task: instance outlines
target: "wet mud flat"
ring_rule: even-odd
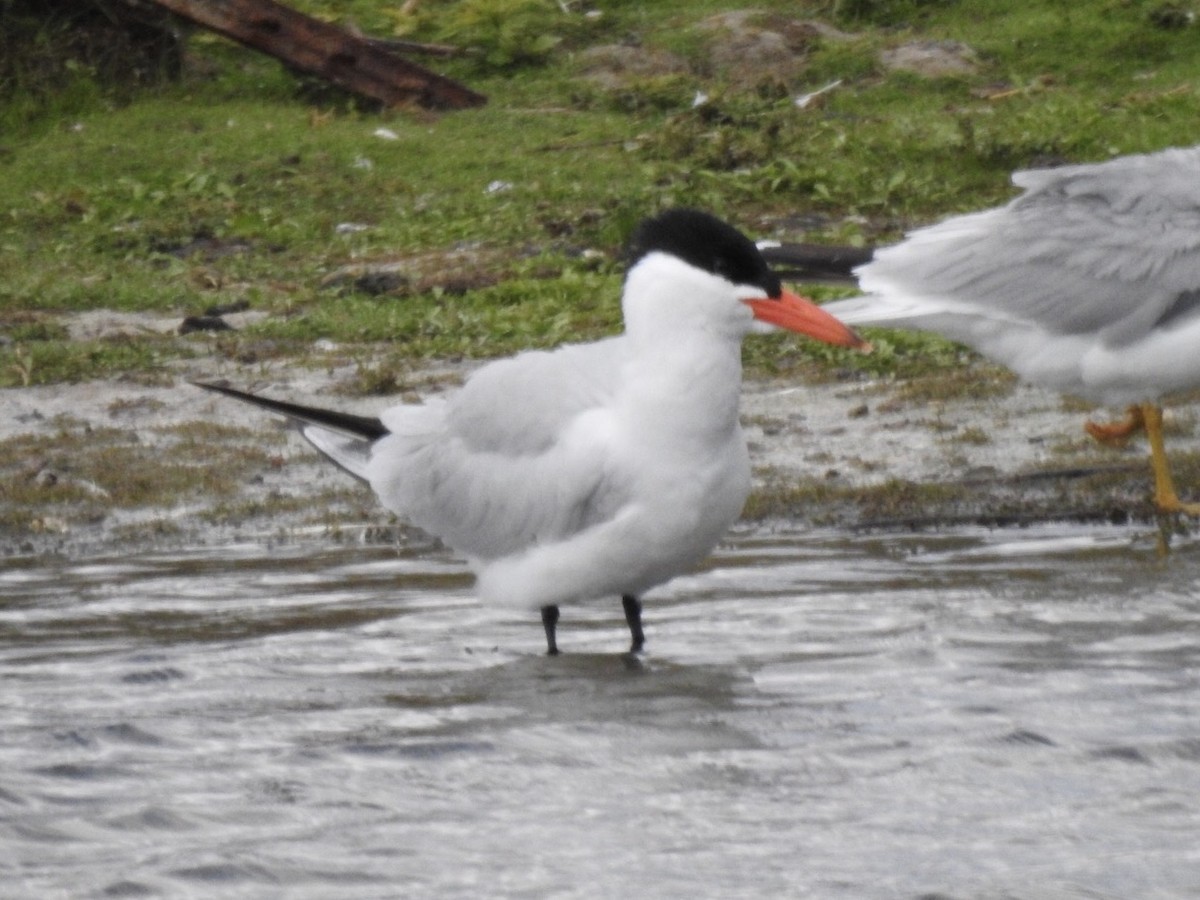
[[[476,364],[456,363],[427,367],[400,397],[349,396],[344,388],[355,372],[351,364],[315,369],[292,364],[272,364],[213,372],[193,363],[155,377],[0,391],[0,467],[9,486],[0,499],[0,554],[86,554],[114,548],[187,546],[243,538],[278,540],[307,536],[427,540],[397,525],[364,487],[326,463],[279,418],[197,389],[190,379],[219,378],[278,397],[373,414],[396,402],[413,402],[457,387]],[[1017,383],[1002,370],[978,362],[961,373],[909,382],[825,376],[815,380],[746,379],[741,412],[755,470],[755,489],[745,513],[745,522],[890,531],[985,526],[1025,526],[1046,521],[1155,524],[1145,443],[1135,439],[1125,448],[1098,447],[1081,429],[1086,416],[1118,415],[1121,411],[1092,411],[1048,392]],[[1168,407],[1168,449],[1184,497],[1200,494],[1200,451],[1194,408],[1186,404]]]

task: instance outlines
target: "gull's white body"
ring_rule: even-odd
[[[625,334],[602,341],[522,354],[484,366],[449,400],[390,408],[379,417],[391,434],[368,446],[309,424],[303,431],[318,447],[370,484],[384,505],[466,555],[478,577],[477,590],[483,601],[534,609],[551,604],[642,593],[705,559],[741,511],[750,487],[750,464],[737,413],[741,380],[740,341],[754,324],[750,307],[729,301],[728,288],[668,255],[650,256],[630,273],[624,294]]]
[[[824,308],[850,325],[877,325],[933,331],[971,346],[1031,382],[1109,406],[1155,400],[1200,384],[1200,147],[1118,158],[1107,162],[1014,173],[1013,182],[1025,192],[1003,207],[958,217],[916,231],[855,271],[865,296],[828,304]]]

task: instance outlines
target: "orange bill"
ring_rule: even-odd
[[[778,298],[757,298],[743,301],[751,308],[756,319],[830,344],[869,350],[871,346],[840,321],[808,299],[784,289]]]

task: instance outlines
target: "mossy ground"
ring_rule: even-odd
[[[792,35],[788,63],[731,62],[718,48],[738,37],[704,24],[730,3],[659,4],[604,9],[598,18],[533,0],[471,0],[406,16],[374,0],[332,5],[313,2],[297,4],[377,33],[456,41],[476,52],[434,65],[489,95],[486,108],[450,114],[365,110],[344,95],[314,92],[275,62],[200,33],[191,38],[183,80],[130,91],[60,89],[31,107],[28,85],[0,100],[6,123],[0,167],[0,386],[63,381],[160,365],[163,359],[196,356],[195,340],[154,336],[81,348],[66,346],[54,318],[65,311],[100,308],[197,313],[215,304],[243,301],[272,314],[247,333],[301,357],[314,340],[390,344],[412,359],[497,355],[616,330],[620,248],[635,220],[661,206],[686,203],[714,210],[758,234],[844,242],[887,240],[918,221],[1003,200],[1013,168],[1067,159],[1086,160],[1192,142],[1200,100],[1200,28],[1170,13],[1171,4],[1122,0],[996,4],[980,0],[944,2],[762,3],[761,27]],[[481,289],[450,293],[432,278],[404,298],[323,287],[323,276],[343,265],[423,257],[427,266],[465,250]],[[843,366],[946,368],[957,361],[935,342],[911,338],[869,361],[778,340],[753,347],[748,362],[771,371],[809,360]],[[589,80],[580,59],[590,46],[631,41],[682,59],[682,71],[623,77],[616,87]],[[976,51],[974,72],[928,79],[881,65],[880,50],[918,40],[964,42]],[[795,96],[838,79],[842,84],[813,109],[796,109]],[[846,37],[782,28],[804,20],[842,29]]]

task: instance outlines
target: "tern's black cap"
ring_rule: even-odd
[[[630,242],[628,257],[631,267],[648,254],[655,252],[671,254],[694,266],[724,278],[733,283],[758,286],[770,297],[778,297],[782,290],[780,279],[773,273],[753,242],[731,225],[707,213],[687,208],[674,208],[643,221],[636,230]]]

